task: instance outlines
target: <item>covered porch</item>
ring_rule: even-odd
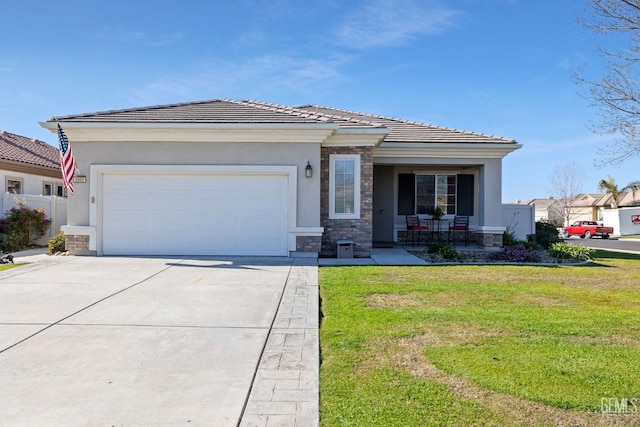
[[[460,158],[433,158],[397,157],[374,155],[373,180],[373,247],[388,247],[414,241],[415,236],[410,236],[407,240],[407,215],[415,215],[419,218],[421,225],[426,225],[428,230],[422,232],[417,243],[423,245],[434,241],[449,242],[449,226],[452,225],[456,216],[467,216],[469,220],[469,243],[483,247],[501,247],[503,234],[501,196],[502,174],[501,157],[493,158],[464,159]],[[435,219],[432,210],[436,207],[442,210],[443,216]]]

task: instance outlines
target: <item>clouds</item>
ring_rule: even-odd
[[[354,48],[361,49],[396,46],[405,44],[419,37],[437,34],[455,27],[458,20],[462,15],[460,11],[432,2],[409,0],[375,0],[362,2],[352,11],[340,19],[339,23],[331,30],[338,43]]]
[[[125,101],[127,105],[147,105],[197,99],[229,97],[235,99],[246,98],[266,98],[271,99],[284,94],[301,94],[308,96],[322,88],[327,91],[337,83],[347,79],[340,70],[351,60],[348,56],[334,55],[321,58],[304,58],[293,55],[271,53],[243,59],[218,59],[202,61],[195,66],[191,65],[189,71],[182,71],[174,75],[164,75],[127,93],[121,92],[117,99]]]
[[[352,71],[381,49],[400,46],[411,46],[424,38],[455,29],[464,14],[460,11],[431,0],[366,0],[343,3],[328,2],[312,5],[305,11],[300,10],[299,3],[281,0],[267,6],[261,2],[254,1],[244,7],[259,11],[253,17],[245,16],[246,24],[261,24],[238,26],[244,31],[229,31],[227,45],[219,45],[195,62],[186,62],[172,75],[163,75],[133,91],[135,104],[154,103],[177,99],[200,99],[204,97],[261,97],[274,99],[274,94],[286,93],[308,98],[322,96],[339,89],[354,78]],[[291,37],[291,28],[296,28],[295,39]]]

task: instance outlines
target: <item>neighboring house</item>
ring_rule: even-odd
[[[581,194],[575,198],[572,204],[572,211],[571,223],[578,220],[597,221],[601,219],[603,215],[603,209],[611,207],[610,196],[603,194],[590,194]]]
[[[635,192],[631,191],[624,193],[624,194],[618,205],[620,208],[625,207],[635,207],[640,206],[640,190],[636,190]],[[601,199],[598,203],[605,208],[611,208],[612,204],[612,198],[611,194],[608,193],[601,195]]]
[[[66,198],[66,191],[63,187],[60,165],[59,150],[47,143],[3,131],[0,131],[0,196],[0,217],[4,217],[6,212],[22,203],[34,209],[43,209],[51,223],[47,234],[34,243],[46,245],[51,237],[60,231],[61,226],[67,223]]]
[[[405,215],[416,213],[425,218],[428,210],[436,204],[443,208],[451,220],[456,214],[469,216],[475,239],[483,246],[501,246],[503,233],[501,195],[503,158],[521,146],[511,139],[451,129],[402,120],[312,105],[289,107],[254,101],[220,100],[216,100],[55,117],[41,125],[55,133],[57,121],[61,124],[73,148],[79,168],[76,175],[86,175],[86,184],[77,184],[69,202],[68,226],[63,227],[70,250],[108,255],[125,254],[158,255],[239,255],[312,256],[332,249],[338,239],[351,239],[359,255],[369,254],[374,242],[394,242],[405,228]]]
[[[562,214],[557,204],[557,200],[552,197],[548,198],[538,198],[525,201],[518,201],[517,204],[534,206],[535,212],[535,222],[551,222],[555,224],[562,224]]]
[[[612,208],[612,196],[607,193],[585,193],[576,196],[571,205],[571,223],[578,220],[599,221],[603,218],[604,210]],[[562,209],[557,199],[552,197],[544,199],[535,199],[519,202],[517,204],[531,205],[535,205],[535,217],[536,221],[550,221],[562,224],[563,220],[562,215]],[[626,193],[620,202],[619,207],[631,207],[640,206],[640,190],[635,193],[631,192]]]
[[[53,195],[64,196],[64,191],[61,176],[59,153],[58,149],[44,142],[3,131],[0,131],[0,174],[2,178],[0,182],[1,193],[40,195],[49,196]]]

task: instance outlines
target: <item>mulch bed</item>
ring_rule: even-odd
[[[431,264],[529,264],[533,265],[540,264],[547,265],[551,264],[558,265],[575,265],[588,263],[588,261],[573,259],[559,259],[550,256],[547,251],[542,250],[538,251],[541,257],[541,262],[516,262],[512,263],[504,261],[496,261],[488,259],[488,255],[493,251],[481,250],[459,250],[460,258],[453,260],[444,259],[440,254],[434,253],[429,253],[425,250],[421,251],[407,251]]]

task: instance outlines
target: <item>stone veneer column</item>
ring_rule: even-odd
[[[90,253],[89,246],[89,241],[90,237],[87,235],[65,235],[65,249],[71,254],[86,254]]]
[[[339,239],[351,239],[355,244],[354,253],[360,256],[369,256],[372,248],[373,231],[372,222],[373,184],[373,147],[322,147],[321,152],[321,224],[324,228],[325,236],[322,243],[322,252],[330,252],[332,248],[328,246],[328,240],[335,246],[335,242]],[[360,167],[361,178],[360,187],[360,219],[329,219],[329,158],[330,154],[359,154],[361,162]]]

